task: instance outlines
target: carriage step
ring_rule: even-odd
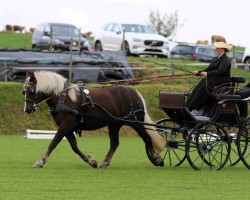
[[[197,121],[211,121],[211,118],[206,116],[194,116]]]

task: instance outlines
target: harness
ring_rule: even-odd
[[[120,119],[131,119],[131,117],[135,120],[133,121],[138,121],[137,118],[136,113],[140,112],[144,112],[139,103],[137,99],[131,91],[126,87],[122,86],[127,92],[129,94],[130,102],[130,113],[127,115],[123,117],[117,118]],[[139,108],[137,110],[133,110],[133,105],[132,101],[133,99],[135,100],[137,105],[138,105]]]
[[[81,81],[80,83],[79,81],[78,85],[82,98],[81,97],[82,101],[79,111],[73,109],[66,105],[65,106],[65,101],[67,97],[69,89],[68,84],[65,84],[64,88],[65,86],[64,92],[61,93],[58,99],[58,101],[55,107],[49,107],[49,112],[52,116],[60,112],[70,113],[75,115],[79,115],[79,112],[86,112],[87,108],[90,107],[94,108],[94,104],[89,94],[89,89],[88,91]],[[85,122],[84,121],[83,115],[81,118],[81,122]]]
[[[123,123],[132,120],[135,122],[138,122],[136,114],[140,112],[144,113],[144,112],[135,96],[127,87],[121,86],[122,87],[127,91],[125,92],[129,95],[130,101],[130,112],[126,116],[120,117],[116,117],[109,113],[105,108],[98,104],[93,102],[88,89],[84,86],[82,82],[78,82],[78,86],[81,94],[82,100],[79,110],[74,110],[65,104],[65,100],[67,99],[68,93],[68,85],[69,84],[65,85],[65,89],[63,91],[59,96],[57,104],[53,107],[49,107],[49,113],[53,116],[60,112],[69,113],[70,113],[76,116],[80,116],[80,123],[84,124],[85,120],[86,114],[85,114],[88,109],[91,108],[97,107],[107,114],[107,116],[106,120],[109,121],[109,120],[118,122]],[[134,110],[134,105],[133,100],[136,104],[138,109]]]

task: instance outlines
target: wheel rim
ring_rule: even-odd
[[[230,166],[234,166],[241,160],[238,150],[238,144],[237,144],[239,128],[237,128],[241,126],[239,124],[238,127],[224,127],[225,130],[228,136],[229,136],[229,140],[231,144],[231,151],[229,159],[227,165]]]
[[[249,169],[250,169],[250,147],[249,149],[250,141],[250,118],[249,116],[242,126],[239,132],[239,134],[238,138],[239,138],[237,142],[238,152],[239,150],[240,157],[244,165]]]
[[[174,166],[179,166],[185,161],[186,157],[185,146],[187,134],[187,132],[181,132],[181,130],[177,124],[175,123],[170,119],[166,118],[156,122],[156,124],[164,126],[163,128],[156,128],[159,133],[164,139],[166,143],[165,149],[166,150],[162,152],[162,156],[165,161],[165,165],[173,167]]]
[[[227,162],[229,158],[231,147],[228,135],[222,127],[214,123],[209,122],[203,123],[197,125],[190,133],[187,140],[186,147],[186,152],[188,161],[192,168],[196,170],[206,169],[213,170],[219,170],[223,168]]]

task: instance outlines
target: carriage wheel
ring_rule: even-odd
[[[248,117],[242,126],[239,132],[237,144],[238,150],[242,161],[247,168],[250,169],[250,148],[248,148],[250,145],[250,117]]]
[[[240,125],[238,125],[238,127],[223,126],[224,130],[226,131],[228,136],[229,136],[229,140],[231,144],[231,150],[229,159],[227,165],[230,166],[234,166],[241,160],[240,157],[237,146],[238,146],[237,142],[238,138],[238,134]]]
[[[230,155],[231,147],[231,143],[228,136],[226,132],[222,127],[217,124],[211,122],[199,123],[189,134],[186,143],[186,153],[188,161],[192,168],[196,170],[206,169],[207,168],[211,170],[213,169],[218,170],[222,169],[228,161]]]
[[[165,139],[166,143],[166,152],[165,150],[163,154],[163,158],[165,161],[166,156],[169,161],[169,166],[178,166],[182,164],[186,158],[185,146],[187,134],[188,134],[187,131],[182,131],[179,127],[179,125],[174,122],[170,119],[169,118],[165,118],[155,123],[159,125],[165,126],[164,128],[158,127],[157,126],[157,130],[161,136]]]

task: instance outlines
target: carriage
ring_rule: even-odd
[[[179,93],[159,92],[159,105],[170,118],[161,119],[157,123],[166,127],[158,128],[158,131],[166,138],[166,151],[164,157],[168,156],[170,166],[180,166],[186,158],[193,169],[198,170],[205,168],[220,170],[227,164],[230,166],[234,166],[241,160],[249,169],[249,151],[248,147],[249,133],[248,134],[250,118],[247,118],[244,122],[240,119],[237,107],[237,102],[242,101],[247,101],[250,99],[242,99],[241,96],[236,94],[237,90],[239,89],[238,84],[246,82],[244,77],[231,77],[231,82],[220,85],[213,91],[210,101],[198,112],[190,112],[185,106],[185,101],[188,95],[185,93]]]
[[[198,112],[190,112],[185,105],[186,99],[189,94],[185,93],[166,92],[162,91],[159,92],[159,107],[168,115],[154,124],[148,115],[144,100],[140,93],[132,88],[121,85],[117,86],[105,87],[100,89],[88,90],[82,83],[70,85],[62,76],[52,72],[32,72],[28,77],[24,85],[25,104],[24,111],[28,113],[34,112],[39,105],[45,102],[49,105],[51,114],[59,127],[57,133],[48,148],[44,156],[35,163],[34,167],[41,168],[47,161],[49,156],[65,135],[74,152],[79,155],[82,159],[93,167],[105,168],[109,166],[112,158],[119,144],[119,130],[124,125],[129,125],[135,130],[145,143],[146,154],[151,162],[156,166],[163,166],[165,160],[172,166],[179,166],[187,159],[191,167],[196,170],[206,169],[213,170],[219,170],[228,165],[233,166],[242,160],[245,166],[250,169],[250,152],[249,148],[250,116],[244,122],[240,119],[237,107],[238,101],[249,101],[249,99],[243,99],[236,93],[239,88],[239,83],[244,83],[246,78],[240,77],[232,77],[230,83],[226,83],[216,87],[209,102]],[[97,161],[79,150],[74,133],[78,133],[82,130],[95,130],[103,127],[108,126],[110,141],[110,148],[101,165],[97,166]]]

